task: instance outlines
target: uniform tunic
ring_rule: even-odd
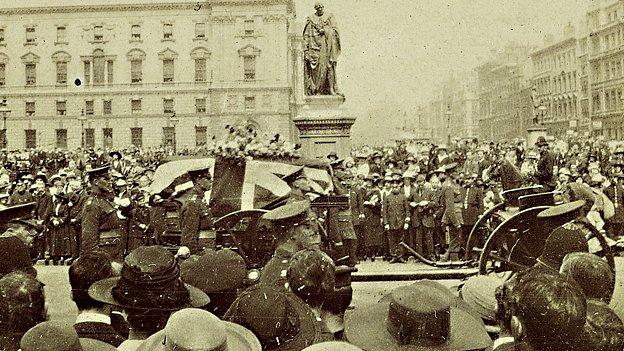
[[[82,229],[81,253],[99,249],[108,252],[114,260],[123,260],[124,249],[123,244],[123,237],[125,225],[123,221],[118,215],[117,211],[111,202],[96,196],[92,196],[86,202],[83,210],[81,223]]]

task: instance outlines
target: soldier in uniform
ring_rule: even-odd
[[[182,206],[180,214],[182,236],[181,237],[181,246],[187,246],[192,254],[198,254],[202,252],[204,248],[200,244],[200,236],[202,232],[210,231],[214,225],[214,220],[207,203],[204,200],[205,193],[211,189],[210,175],[207,170],[204,171],[192,171],[188,172],[194,184],[192,189],[189,190],[190,194],[190,199]]]
[[[443,256],[443,260],[449,260],[452,254],[454,260],[459,259],[460,245],[460,235],[462,223],[461,212],[460,187],[456,180],[456,170],[457,164],[451,163],[444,167],[445,171],[442,184],[441,193],[441,200],[444,207],[444,211],[442,217],[442,223],[445,225],[448,232],[448,247],[447,251]]]
[[[403,255],[403,248],[400,244],[404,238],[404,231],[409,229],[410,220],[410,209],[408,200],[400,187],[400,181],[392,181],[392,192],[385,196],[382,203],[382,216],[387,238],[390,256],[390,263],[405,262]]]
[[[353,267],[357,262],[357,238],[352,220],[352,211],[349,205],[345,204],[346,205],[338,208],[333,207],[328,210],[328,233],[331,238],[336,237],[343,244],[344,254],[349,256],[348,265]],[[339,183],[338,179],[334,179],[335,189],[335,193],[338,195],[348,195],[347,190]],[[345,172],[341,172],[342,176],[346,176]]]
[[[261,219],[270,221],[275,232],[276,248],[273,256],[268,262],[263,269],[263,273],[260,278],[260,283],[283,288],[287,280],[285,274],[289,266],[288,262],[293,255],[299,251],[308,248],[315,249],[320,247],[321,243],[321,239],[316,222],[308,201],[305,200],[289,203],[264,214]]]
[[[482,187],[478,183],[478,176],[477,173],[470,175],[461,191],[462,209],[462,227],[460,243],[460,255],[463,256],[466,252],[468,239],[472,229],[484,211],[484,196]]]
[[[88,173],[92,188],[91,196],[86,200],[82,215],[81,225],[82,229],[81,242],[81,253],[99,249],[107,252],[115,260],[122,261],[124,256],[124,241],[125,224],[120,213],[116,209],[113,203],[115,195],[108,173],[110,166],[106,165],[101,167],[90,170]]]

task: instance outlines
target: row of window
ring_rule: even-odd
[[[571,65],[575,64],[576,56],[575,49],[570,49],[570,50],[546,57],[540,59],[535,61],[535,65],[538,71],[543,71],[549,69],[558,69],[571,66]]]
[[[623,72],[624,65],[622,61],[624,59],[622,57],[606,61],[598,62],[592,65],[592,71],[594,80],[598,81],[619,78],[624,76],[624,70]]]
[[[91,27],[92,36],[90,37],[93,42],[103,42],[107,39],[105,36],[105,28],[103,24],[96,24]],[[68,26],[64,25],[56,25],[56,44],[68,44]],[[37,43],[36,26],[30,25],[25,27],[25,45],[33,45]],[[143,38],[141,24],[134,23],[130,27],[130,41],[141,41]],[[169,22],[163,23],[162,34],[162,40],[174,40],[174,24]],[[196,22],[194,28],[194,39],[204,39],[207,37],[206,30],[206,22]],[[244,20],[244,36],[255,36],[255,21],[251,19]],[[0,27],[0,43],[4,43],[7,39],[5,35],[5,29]]]
[[[84,84],[89,85],[101,85],[114,83],[114,61],[103,56],[93,56],[91,61],[83,61],[84,71]],[[207,62],[206,58],[194,58],[194,81],[198,83],[208,82],[207,71]],[[143,82],[143,59],[131,59],[130,64],[130,82],[134,84],[139,84]],[[256,56],[243,56],[243,79],[249,81],[256,79]],[[174,83],[175,62],[173,58],[166,58],[162,60],[163,79],[163,83]],[[56,85],[66,85],[68,81],[68,61],[56,61]],[[25,86],[37,86],[37,62],[25,63]],[[5,86],[6,82],[6,64],[0,62],[0,86]]]
[[[198,114],[203,114],[207,113],[207,102],[206,98],[195,98],[195,112]],[[174,99],[170,98],[163,98],[163,114],[171,114],[175,113]],[[82,111],[84,115],[90,116],[95,114],[95,100],[85,100],[84,108]],[[67,115],[67,105],[65,100],[56,100],[56,115],[61,116]],[[142,99],[131,99],[130,102],[132,114],[141,114],[142,110]],[[111,115],[113,112],[113,104],[112,100],[102,100],[102,115]],[[244,101],[244,106],[245,110],[254,110],[256,107],[256,100],[255,96],[245,96]],[[36,116],[36,106],[35,101],[25,101],[25,111],[27,116]]]
[[[613,89],[605,90],[601,95],[599,91],[592,94],[592,112],[620,110],[624,105],[622,90],[617,88]]]
[[[84,143],[84,148],[95,148],[96,132],[95,128],[85,128],[82,136],[75,136]],[[68,129],[55,129],[55,148],[68,148]],[[208,139],[206,126],[195,126],[195,143],[197,147],[206,145]],[[25,148],[37,148],[37,137],[38,131],[35,129],[25,129]],[[139,127],[130,128],[131,140],[131,144],[137,147],[143,147],[143,129]],[[102,128],[102,146],[108,149],[113,147],[113,128]],[[175,144],[175,127],[163,127],[163,145]]]

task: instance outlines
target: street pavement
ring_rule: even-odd
[[[71,293],[68,278],[68,266],[48,266],[37,264],[38,278],[45,284],[46,300],[50,319],[69,324],[73,322],[77,313],[76,305],[71,301]],[[356,281],[352,282],[353,292],[352,308],[376,303],[381,297],[398,287],[412,283],[409,279],[401,281],[380,281],[374,282],[370,281],[360,282]],[[354,275],[354,280],[359,279],[355,276],[380,275],[388,273],[393,274],[401,274],[433,271],[442,272],[449,270],[436,269],[421,263],[411,262],[404,264],[390,264],[381,260],[374,262],[362,262],[357,266],[358,270]],[[615,296],[624,296],[624,258],[616,257],[616,287]],[[460,283],[460,279],[444,279],[438,281],[451,288],[455,288]]]

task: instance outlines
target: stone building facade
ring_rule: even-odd
[[[16,149],[28,147],[51,148],[76,148],[82,146],[96,148],[122,148],[131,145],[150,147],[165,145],[179,148],[194,147],[223,134],[227,124],[245,123],[266,135],[278,134],[292,142],[298,138],[293,122],[293,55],[288,28],[294,19],[293,0],[219,0],[205,1],[171,0],[160,3],[135,1],[132,5],[103,1],[58,0],[55,6],[37,5],[51,2],[33,0],[23,7],[0,6],[0,94],[11,111],[3,122],[7,137],[5,147]]]

